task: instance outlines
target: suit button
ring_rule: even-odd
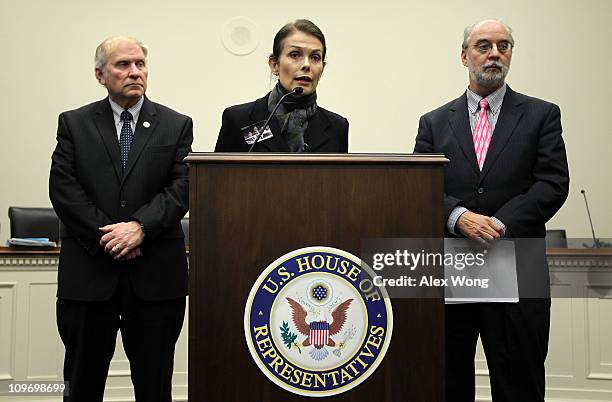
[[[480,187],[479,189],[478,187],[477,193],[480,195],[484,193],[484,188]]]
[[[121,207],[123,208],[127,206],[127,202],[124,200],[122,200],[120,204]]]

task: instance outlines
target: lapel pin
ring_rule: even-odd
[[[147,121],[144,121],[143,123],[143,127],[145,128],[149,128],[151,124]]]

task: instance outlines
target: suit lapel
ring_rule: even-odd
[[[466,94],[465,93],[460,97],[451,105],[450,109],[452,113],[449,117],[449,124],[464,155],[475,173],[480,174],[480,171],[478,167],[471,131],[471,127],[469,122],[467,100]]]
[[[288,145],[281,135],[281,130],[276,118],[271,118],[269,125],[270,129],[273,133],[273,137],[256,144],[255,148],[260,146],[267,149],[270,152],[289,152]],[[250,116],[252,123],[256,123],[261,122],[261,125],[268,118],[270,113],[268,110],[268,101],[269,93],[268,95],[255,101],[253,109]]]
[[[120,182],[123,174],[122,169],[119,143],[111,107],[108,98],[106,98],[100,102],[96,111],[95,124],[99,132],[115,171],[118,179]]]
[[[131,145],[127,163],[123,176],[124,181],[137,161],[150,138],[157,126],[157,113],[154,105],[145,97],[137,122],[133,140]]]
[[[494,164],[496,160],[508,143],[509,140],[514,133],[516,127],[524,112],[519,108],[514,91],[513,92],[508,86],[506,92],[498,120],[495,127],[482,171],[481,178],[484,178]]]
[[[304,142],[309,145],[308,151],[313,153],[329,140],[329,137],[326,131],[330,124],[329,120],[318,107],[317,110],[313,117],[309,121],[304,137]]]

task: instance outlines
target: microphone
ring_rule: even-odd
[[[592,221],[588,203],[585,190],[583,189],[582,188],[581,192],[584,198],[585,203],[592,233],[593,241],[593,248],[599,248],[600,246],[600,242],[596,238]]]
[[[273,110],[268,118],[265,122],[263,126],[255,140],[251,146],[248,151],[250,153],[261,137],[268,126],[271,119],[274,115],[277,109],[287,97],[294,94],[298,95],[302,93],[304,89],[298,86],[291,91],[281,97],[275,106]]]

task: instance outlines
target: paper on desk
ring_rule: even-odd
[[[52,241],[48,238],[11,238],[7,240],[7,245],[12,246],[17,246],[38,247],[57,247],[57,243]]]

